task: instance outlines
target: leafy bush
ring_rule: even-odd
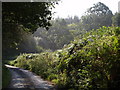
[[[95,30],[93,30],[85,34],[82,38],[83,39],[74,40],[71,45],[67,45],[69,46],[62,51],[64,52],[61,52],[61,56],[62,56],[59,60],[58,71],[59,69],[60,74],[58,75],[64,77],[64,79],[63,79],[60,77],[59,80],[61,82],[65,82],[65,84],[63,83],[61,84],[68,86],[66,87],[78,89],[81,88],[85,89],[96,88],[112,88],[119,87],[120,81],[120,70],[119,72],[120,64],[120,41],[120,34],[118,33],[120,30],[120,28],[118,27],[102,27],[102,28]],[[64,51],[65,50],[67,51]]]

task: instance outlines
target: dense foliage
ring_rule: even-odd
[[[49,30],[50,31],[45,31],[44,29],[40,28],[38,28],[38,29],[33,35],[36,41],[37,45],[43,47],[45,49],[50,49],[54,51],[55,50],[60,49],[66,44],[68,44],[72,39],[73,41],[73,37],[70,31],[68,30],[72,30],[66,25],[68,25],[66,21],[63,19],[58,19],[53,21],[52,20],[52,25]]]
[[[63,48],[65,45],[70,43],[74,38],[79,37],[80,37],[88,31],[89,31],[92,29],[96,29],[103,26],[111,26],[112,24],[112,16],[113,18],[113,25],[119,26],[115,23],[118,22],[119,22],[119,15],[113,15],[110,9],[104,4],[100,2],[99,2],[95,4],[86,11],[84,15],[80,18],[77,17],[79,16],[69,17],[64,19],[60,18],[58,18],[54,20],[46,20],[52,24],[52,25],[47,32],[44,28],[40,28],[36,29],[36,33],[35,31],[33,35],[31,35],[28,32],[32,30],[33,32],[39,25],[37,24],[40,23],[40,24],[44,23],[44,19],[50,17],[51,17],[50,10],[52,9],[48,9],[51,7],[52,2],[50,3],[39,3],[41,7],[39,7],[38,3],[20,3],[23,7],[17,7],[18,9],[18,11],[12,7],[8,13],[7,10],[7,9],[9,5],[6,8],[6,4],[10,4],[10,6],[13,4],[15,6],[19,3],[5,3],[3,5],[4,9],[3,10],[3,15],[4,13],[3,19],[4,23],[3,24],[3,48],[3,58],[12,59],[11,57],[13,56],[13,58],[21,53],[39,53],[46,50],[47,49],[49,49],[53,51]],[[24,8],[24,5],[26,5],[26,9],[24,10],[27,10],[27,7],[29,7],[27,12],[25,13],[24,13],[18,12],[21,9],[25,9]],[[31,5],[35,6],[32,4],[36,4],[38,8],[32,12],[32,7],[30,8],[29,6]],[[45,12],[40,11],[42,12],[37,13],[37,11],[41,10],[44,6],[45,5],[46,5],[44,9],[45,9]],[[47,12],[48,11],[50,15],[46,15],[46,17],[40,16]],[[36,19],[36,13],[41,15],[39,16],[42,17],[38,20],[38,16]],[[32,22],[32,21],[35,22],[35,21],[39,23],[33,23]],[[29,13],[35,13],[32,15],[30,14]],[[29,20],[29,15],[30,15],[31,18]],[[17,12],[20,14],[16,15]],[[28,16],[26,14],[28,11]],[[16,17],[19,17],[18,20]],[[25,18],[25,20],[22,19]],[[26,21],[26,23],[23,22]],[[18,24],[15,23],[18,22]],[[13,13],[12,15],[10,14]],[[40,21],[41,19],[41,22],[38,21]],[[45,26],[44,24],[43,27]]]
[[[7,3],[9,2],[4,2],[2,5],[3,19],[2,19],[4,24],[8,24],[13,23],[18,25],[22,25],[27,28],[31,30],[36,30],[38,26],[40,26],[48,28],[49,25],[50,27],[50,23],[49,20],[51,20],[52,16],[51,18],[52,13],[50,7],[51,9],[53,4],[54,6],[54,2],[36,2],[32,3],[28,2],[11,2]]]
[[[112,24],[115,26],[120,26],[120,13],[115,13],[115,14],[112,18]]]
[[[47,29],[48,29],[50,25],[51,27],[50,21],[52,17],[52,13],[51,11],[54,6],[55,5],[57,1],[53,1],[55,2],[3,2],[2,5],[2,27],[3,31],[2,34],[3,38],[3,42],[2,43],[4,47],[3,50],[3,54],[4,52],[3,58],[7,55],[9,55],[11,50],[15,51],[15,49],[18,50],[15,48],[19,48],[17,47],[22,40],[24,35],[24,33],[31,32],[33,33],[38,27],[43,27]]]
[[[63,75],[65,76],[63,80],[65,82],[64,84],[73,88],[84,88],[88,89],[93,88],[111,88],[119,87],[119,83],[120,83],[119,79],[120,71],[119,73],[120,64],[119,66],[120,59],[119,61],[120,55],[119,56],[120,41],[120,28],[118,27],[104,27],[94,31],[94,30],[84,35],[82,39],[75,40],[67,49],[68,49],[67,53],[65,49],[65,51],[61,53],[61,57],[62,56],[60,60],[59,69],[61,72],[61,76]]]
[[[115,88],[120,88],[119,83],[120,85],[120,70],[119,72],[120,66],[120,30],[119,23],[119,14],[115,14],[114,16],[107,6],[100,2],[96,4],[93,7],[89,8],[85,15],[80,18],[82,19],[79,19],[76,15],[73,19],[71,17],[64,19],[59,18],[50,22],[54,25],[48,30],[50,31],[45,31],[44,29],[38,28],[36,32],[32,35],[28,34],[23,31],[29,31],[29,28],[25,28],[26,25],[21,25],[17,26],[17,27],[11,24],[10,28],[16,31],[17,32],[11,33],[7,32],[2,34],[6,35],[10,37],[4,37],[7,38],[2,42],[6,42],[5,40],[11,40],[11,42],[15,45],[11,45],[8,44],[9,47],[18,46],[16,49],[18,49],[20,54],[14,61],[10,61],[10,64],[19,67],[30,70],[31,71],[39,75],[43,78],[49,80],[53,82],[57,85],[58,88],[65,88],[74,90],[87,89],[100,89],[104,88],[108,89]],[[22,39],[22,43],[16,43],[17,39],[10,39],[13,36],[13,34],[19,36],[23,35],[21,39]],[[13,22],[15,18],[11,18],[11,20],[9,20],[10,18],[7,19],[2,19],[5,20],[10,21],[13,19],[12,23]],[[13,50],[12,48],[8,50],[6,45],[6,48],[4,48],[6,51]],[[8,28],[4,28],[6,32]],[[44,16],[40,18],[44,19]],[[12,42],[12,40],[15,41],[16,42]],[[31,19],[34,18],[33,16]],[[22,20],[22,18],[19,19]],[[107,27],[110,26],[112,27]],[[32,54],[27,54],[30,53]]]
[[[29,55],[25,54],[21,55],[15,60],[11,62],[10,63],[19,67],[25,68],[30,70],[40,75],[46,79],[50,80],[57,84],[59,88],[62,87],[70,89],[88,89],[107,88],[109,89],[114,88],[120,88],[119,86],[120,82],[120,70],[119,72],[120,64],[120,27],[107,27],[103,26],[102,28],[95,30],[93,30],[83,35],[82,34],[82,38],[77,38],[69,44],[62,49],[54,52],[46,52],[36,55]]]

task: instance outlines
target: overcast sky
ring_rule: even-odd
[[[69,16],[76,16],[74,15],[81,17],[86,10],[92,6],[94,6],[92,5],[98,2],[101,2],[105,4],[105,5],[109,7],[110,11],[111,9],[114,15],[115,12],[118,12],[118,3],[120,0],[61,0],[61,3],[60,1],[58,6],[57,4],[55,7],[55,9],[53,9],[53,12],[56,12],[56,14],[54,14],[54,18],[60,17],[65,18]]]

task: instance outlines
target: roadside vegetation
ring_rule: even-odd
[[[108,88],[112,88],[119,87],[120,81],[120,70],[119,72],[120,64],[120,38],[120,27],[107,27],[103,26],[102,28],[96,30],[92,30],[88,33],[84,34],[82,38],[78,38],[73,41],[62,49],[52,52],[44,52],[37,55],[28,54],[24,54],[20,55],[17,59],[9,63],[12,65],[26,69],[27,69],[41,76],[45,79],[49,80],[55,83],[60,88],[79,89]]]
[[[29,21],[27,23],[21,22],[21,15],[19,20],[17,16],[18,21],[10,19],[13,18],[13,19],[16,17],[6,17],[4,23],[11,21],[14,21],[15,27],[10,25],[4,25],[4,30],[3,36],[6,37],[3,42],[4,47],[3,52],[4,59],[10,57],[20,55],[12,61],[9,61],[9,64],[15,66],[32,71],[46,80],[53,82],[57,88],[63,89],[64,88],[72,90],[91,89],[100,89],[104,88],[108,89],[115,88],[120,88],[120,32],[120,13],[113,14],[111,10],[104,4],[100,2],[98,2],[88,9],[85,13],[80,19],[76,16],[63,19],[62,18],[58,18],[52,21],[50,17],[46,19],[42,21],[49,21],[47,22],[43,22],[40,26],[48,29],[48,26],[51,26],[48,31],[42,28],[34,27],[36,25],[37,21],[32,24],[32,20],[35,21],[31,16],[29,16],[33,19],[25,18]],[[7,32],[8,28],[13,31],[16,30],[16,33]],[[16,22],[20,22],[20,25],[16,26]],[[52,25],[52,27],[49,22],[50,18]],[[33,26],[36,30],[36,32],[33,28]],[[7,44],[6,41],[10,41]],[[24,13],[22,18],[24,18]],[[30,25],[30,27],[26,27]],[[15,12],[12,13],[16,14]],[[29,33],[32,32],[33,34]]]

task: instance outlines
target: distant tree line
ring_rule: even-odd
[[[32,13],[30,8],[27,9],[28,8],[24,9],[28,12],[24,13],[22,13],[22,11],[17,13],[17,11],[25,8],[25,7],[29,7],[29,4],[27,3],[21,4],[23,7],[14,9],[14,7],[16,7],[18,3],[15,4],[11,3],[10,4],[6,3],[3,4],[3,39],[4,37],[3,44],[4,48],[3,49],[3,56],[8,56],[12,54],[27,53],[36,53],[41,52],[48,49],[53,51],[59,49],[60,49],[67,44],[68,44],[77,37],[81,38],[83,34],[93,29],[97,29],[103,26],[120,26],[120,14],[118,13],[117,12],[114,16],[111,10],[104,4],[100,2],[98,2],[91,7],[87,9],[87,10],[81,18],[77,17],[79,16],[69,17],[64,19],[62,18],[58,18],[54,20],[51,20],[51,13],[47,8],[53,3],[44,3],[34,4],[32,7],[38,8],[39,7],[41,9],[44,7],[45,9],[44,10],[46,11],[38,11],[39,9],[36,10]],[[37,15],[39,14],[41,18],[39,22],[38,19],[36,15]],[[47,28],[48,30],[48,26],[51,26],[48,31],[44,29]],[[37,28],[40,26],[44,27],[46,28]],[[32,30],[33,34],[32,34],[28,32]],[[9,11],[8,7],[12,7],[11,8]],[[10,22],[14,24],[9,25]],[[39,6],[40,5],[44,6],[43,7],[40,7]],[[38,25],[37,21],[38,22],[40,23]],[[17,17],[19,17],[18,19],[17,21]],[[32,14],[34,13],[36,13],[37,14]],[[9,6],[12,5],[14,6]],[[45,14],[46,16],[43,15]],[[29,22],[32,21],[34,22]],[[19,40],[19,44],[18,42]]]

